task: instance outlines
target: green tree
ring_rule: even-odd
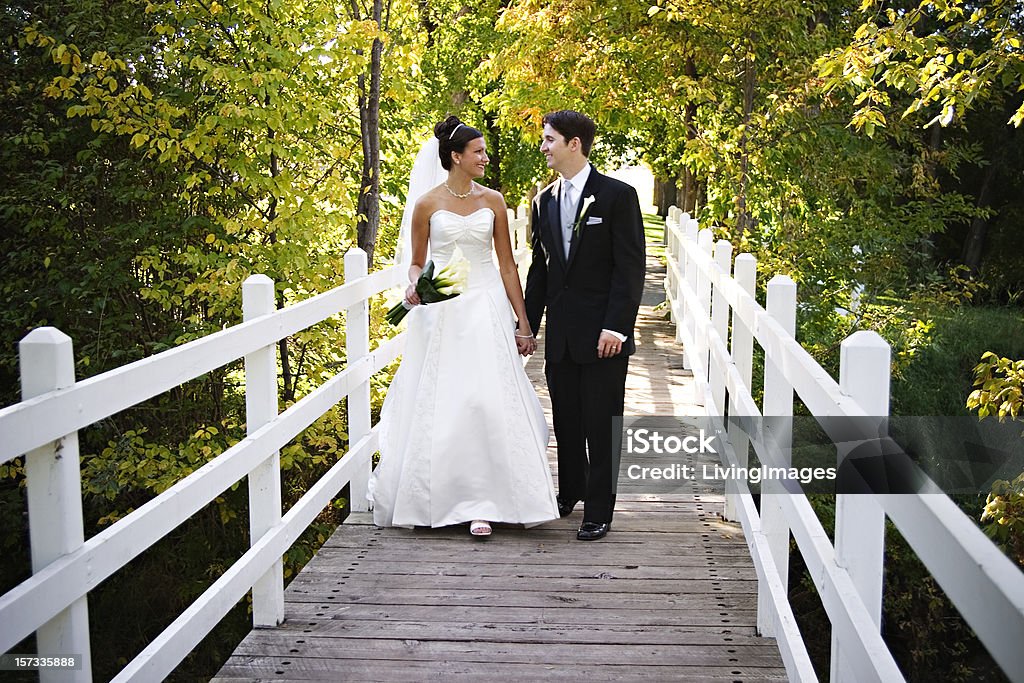
[[[928,0],[903,4],[864,0],[861,5],[861,22],[851,42],[823,56],[818,64],[828,92],[844,92],[855,101],[850,124],[870,136],[903,120],[929,129],[931,162],[941,161],[943,137],[964,138],[952,145],[971,150],[972,164],[978,167],[980,180],[968,189],[976,205],[956,254],[975,275],[981,272],[993,217],[1020,212],[1020,186],[1015,174],[1006,171],[1020,164],[1022,146],[1019,134],[1006,128],[1009,124],[1018,129],[1024,117],[1024,48],[1024,18],[1017,3],[1003,0],[982,3],[963,0],[936,2]],[[1016,275],[1005,276],[1020,269],[1004,262],[996,266],[998,279],[1018,279]],[[996,241],[1005,241],[1006,233],[996,219]],[[1018,286],[1018,281],[1004,284]]]
[[[881,144],[846,127],[852,105],[823,91],[817,59],[851,39],[857,26],[839,2],[797,3],[662,1],[611,6],[535,1],[516,4],[503,13],[497,27],[507,34],[488,66],[491,76],[501,75],[503,87],[484,102],[497,112],[500,124],[536,135],[542,111],[567,105],[594,113],[606,140],[638,151],[664,180],[683,189],[677,198],[703,221],[762,259],[763,270],[794,275],[824,326],[837,305],[847,305],[856,285],[865,285],[868,297],[880,295],[923,269],[906,255],[949,224],[969,219],[976,209],[964,193],[937,184],[925,171],[935,165],[926,141],[902,128]],[[938,158],[942,168],[954,173],[972,150],[959,147]]]
[[[890,119],[886,111],[893,102],[893,93],[906,93],[912,97],[900,117],[927,111],[935,114],[925,126],[935,123],[946,127],[968,110],[1003,92],[1018,92],[1024,80],[1024,51],[1022,47],[1024,19],[1018,3],[1008,0],[973,2],[966,0],[924,0],[908,3],[887,3],[880,0],[861,0],[862,21],[850,43],[822,59],[822,76],[827,79],[829,88],[844,88],[855,95],[858,106],[850,122],[871,134],[876,127],[885,126]],[[1024,119],[1024,99],[1017,95],[1015,108],[1006,122],[1018,127]]]
[[[153,3],[125,0],[112,3],[10,4],[0,13],[5,39],[0,47],[3,93],[0,211],[6,222],[3,237],[4,342],[0,366],[5,403],[17,402],[16,341],[32,327],[55,324],[75,339],[79,378],[96,374],[240,322],[240,284],[252,273],[265,273],[276,281],[279,307],[338,286],[345,251],[356,242],[356,214],[363,160],[357,86],[380,28],[372,21],[351,21],[329,3]],[[207,375],[83,432],[83,483],[89,533],[148,500],[244,436],[244,402],[240,362]],[[161,591],[179,612],[245,542],[245,498],[232,490],[147,557],[141,574],[111,580],[112,595],[101,590],[90,599],[99,614],[111,615],[121,608],[111,597],[127,581],[149,594],[145,581],[168,578],[162,564],[175,567],[178,589]],[[338,371],[344,361],[344,335],[340,320],[333,319],[281,342],[281,393],[285,406]],[[340,405],[282,450],[286,504],[290,504],[335,461],[348,439]],[[142,613],[107,620],[125,627],[108,639],[110,658],[98,664],[103,673],[153,635],[152,625],[166,620]],[[3,547],[23,553],[19,465],[0,467],[3,509],[19,511],[3,521]],[[394,59],[384,62],[382,92],[389,93],[388,79],[404,81],[415,64],[415,33],[392,40]],[[289,551],[287,573],[309,558],[311,541],[306,538]],[[5,563],[2,580],[9,587],[28,561]],[[406,124],[398,108],[384,124],[402,133]],[[205,540],[189,545],[191,530]]]

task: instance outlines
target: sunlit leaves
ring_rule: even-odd
[[[898,12],[891,8],[880,14],[875,11],[877,2],[863,2],[864,20],[851,43],[825,56],[818,65],[827,90],[842,88],[854,93],[891,91],[905,93],[912,99],[901,115],[905,117],[922,112],[930,112],[930,118],[923,119],[923,125],[949,126],[975,105],[976,100],[1018,91],[1024,83],[1024,53],[1021,49],[1022,20],[1018,3],[1008,0],[998,0],[973,9],[966,0],[923,1],[909,11]],[[880,125],[867,112],[871,105],[865,105],[855,113],[851,123],[858,129]],[[1007,122],[1018,127],[1024,119],[1024,107],[1022,103]]]
[[[995,414],[1001,421],[1008,417],[1015,419],[1024,411],[1024,360],[1014,360],[986,351],[974,369],[975,380],[974,384],[977,388],[970,394],[966,407],[977,410],[980,418]]]

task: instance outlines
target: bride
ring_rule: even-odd
[[[458,298],[422,306],[412,284],[406,289],[408,332],[403,359],[386,395],[381,414],[380,461],[371,478],[369,493],[377,526],[442,526],[470,522],[470,534],[489,536],[492,522],[535,524],[559,518],[546,452],[548,432],[544,414],[520,358],[536,350],[512,253],[505,202],[500,193],[477,184],[489,161],[483,134],[452,116],[435,126],[435,136],[424,146],[414,166],[399,246],[399,259],[408,258],[410,281],[415,284],[429,255],[439,270],[460,253],[470,264],[468,285]]]

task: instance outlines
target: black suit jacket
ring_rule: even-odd
[[[566,353],[577,363],[597,362],[597,342],[603,328],[627,335],[622,354],[635,353],[634,327],[643,289],[645,270],[645,243],[642,218],[636,191],[629,185],[601,174],[592,168],[577,208],[578,232],[572,240],[569,254],[564,254],[558,196],[560,181],[554,182],[539,193],[533,201],[531,215],[533,260],[528,273],[525,295],[527,313],[532,330],[537,334],[545,308],[547,312],[545,356],[548,361],[561,361]],[[579,214],[586,199],[594,196],[582,219]]]

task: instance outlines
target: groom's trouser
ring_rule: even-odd
[[[584,500],[584,521],[602,523],[611,521],[614,506],[621,445],[621,432],[613,433],[612,418],[623,414],[625,382],[629,356],[624,355],[585,364],[574,363],[567,353],[560,362],[546,362],[545,372],[552,404],[554,428],[557,443],[559,495],[563,500]]]

